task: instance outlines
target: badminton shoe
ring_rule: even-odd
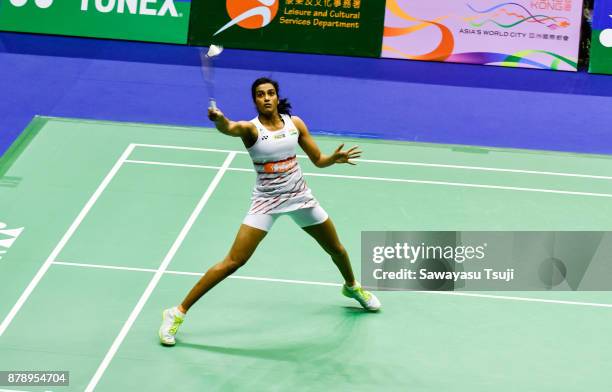
[[[171,346],[176,345],[175,336],[177,332],[179,327],[184,320],[184,313],[182,316],[176,307],[168,309],[164,310],[162,314],[162,322],[161,326],[159,330],[159,335],[160,341],[162,345]]]
[[[378,311],[382,305],[375,295],[370,292],[365,290],[357,283],[354,287],[349,287],[345,284],[342,289],[342,294],[347,297],[352,298],[356,300],[360,303],[363,308],[369,311]]]

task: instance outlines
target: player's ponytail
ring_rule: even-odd
[[[291,108],[292,108],[291,104],[287,98],[284,98],[279,100],[278,109],[279,114],[284,114],[291,115]]]
[[[254,81],[251,89],[253,102],[256,100],[256,90],[259,85],[268,83],[273,85],[276,91],[277,96],[279,96],[279,100],[278,109],[279,114],[284,114],[291,115],[291,110],[292,106],[287,98],[280,99],[280,91],[278,82],[270,78],[262,77]]]

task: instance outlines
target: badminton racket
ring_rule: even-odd
[[[211,44],[208,49],[200,49],[200,55],[202,74],[208,91],[209,97],[209,107],[213,109],[217,109],[215,95],[214,70],[213,59],[220,55],[223,50],[223,46]]]

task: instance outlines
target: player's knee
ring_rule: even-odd
[[[347,254],[346,250],[342,244],[340,243],[330,245],[327,249],[327,252],[333,257],[338,257],[343,256]]]
[[[240,268],[247,262],[248,258],[245,257],[228,255],[229,256],[226,256],[223,262],[224,267],[229,274],[230,274],[234,272]]]

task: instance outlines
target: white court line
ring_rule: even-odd
[[[487,298],[507,300],[518,301],[533,302],[548,303],[568,305],[574,305],[595,307],[612,308],[612,304],[596,303],[572,301],[540,299],[534,298],[522,297],[506,296],[482,294],[467,293],[461,292],[433,291],[413,291],[416,292],[430,294],[450,295],[472,297]]]
[[[407,183],[433,185],[438,185],[460,187],[505,190],[559,194],[598,197],[612,198],[612,194],[572,191],[568,191],[552,189],[504,186],[480,184],[464,183],[440,181],[424,180],[417,180],[377,177],[344,175],[320,173],[311,173],[305,172],[303,176],[324,177],[350,179]],[[180,164],[167,162],[128,160],[126,163],[163,166],[170,166],[205,169],[218,169],[221,167],[190,164]],[[236,168],[227,168],[228,171],[254,172],[254,169]]]
[[[8,314],[0,325],[0,337],[5,331],[30,295],[43,277],[55,259],[72,236],[105,189],[133,150],[136,145],[130,144],[124,151],[106,176],[82,209],[60,241],[53,250],[19,298]]]
[[[439,164],[404,161],[369,160],[365,159],[355,159],[354,162],[380,163],[382,164],[401,165],[443,168],[473,170],[486,171],[505,172],[525,174],[531,174],[553,176],[559,176],[574,177],[594,179],[612,180],[612,176],[593,175],[573,173],[542,171],[515,169],[499,168],[475,166]]]
[[[573,177],[595,179],[612,180],[612,176],[594,175],[574,173],[543,171],[503,168],[498,168],[482,166],[453,165],[447,164],[429,163],[406,161],[374,160],[363,159],[355,159],[354,162],[376,163],[385,164],[443,168],[456,169],[471,170],[515,173],[540,175]],[[136,146],[141,147],[168,149],[225,153],[234,152],[238,154],[247,154],[246,151],[201,148],[180,146],[145,144],[136,144]],[[297,158],[309,158],[305,155],[297,154]]]
[[[172,163],[152,161],[132,160],[127,160],[126,163],[163,166],[168,166],[179,167],[190,168],[213,169],[218,170],[221,168],[218,166],[203,165],[189,164]],[[245,171],[255,171],[252,169],[242,169]],[[228,168],[228,170],[236,170],[234,169]]]
[[[134,145],[137,147],[155,148],[162,149],[170,149],[181,150],[194,151],[215,152],[224,153],[247,154],[247,152],[245,151],[232,150],[218,149],[203,148],[183,146],[164,145],[150,144],[142,144],[138,143]]]
[[[87,268],[104,269],[129,271],[154,273],[158,271],[154,269],[128,267],[84,263],[64,262],[56,261],[52,264],[66,266]],[[341,284],[334,283],[318,282],[297,280],[281,279],[272,278],[254,277],[232,275],[227,278],[234,279],[264,281],[285,283],[302,284],[325,286],[332,286],[341,287]],[[195,276],[202,276],[203,272],[187,272],[181,271],[165,270],[164,274]]]
[[[413,293],[440,295],[460,296],[516,301],[545,303],[607,308],[612,308],[612,304],[573,301],[542,299],[536,298],[482,294],[466,292],[433,291],[411,290],[404,290]],[[230,279],[248,280],[281,283],[341,287],[343,284],[334,283],[310,281],[270,278],[230,275]],[[114,266],[94,264],[88,264],[68,262],[54,262],[54,264],[74,267],[108,269],[141,272],[157,273],[157,270],[151,269],[138,268]],[[193,276],[202,276],[203,272],[188,272],[165,270],[164,274],[184,275]]]
[[[480,184],[463,183],[439,181],[421,180],[398,179],[392,178],[385,178],[362,176],[348,176],[331,174],[313,173],[304,173],[305,176],[328,177],[358,179],[379,181],[398,182],[422,184],[452,186],[459,187],[478,188],[489,189],[508,190],[530,192],[561,194],[585,196],[601,197],[612,198],[612,194],[600,193],[569,191],[558,190],[552,189],[503,186]]]
[[[260,277],[238,276],[230,276],[230,278],[241,280],[246,280],[261,281],[281,283],[298,284],[307,285],[328,286],[341,287],[343,284],[312,281],[294,280],[287,279],[269,278]],[[195,274],[200,276],[203,274]]]
[[[197,218],[213,193],[227,169],[236,155],[234,152],[230,152],[193,211],[175,241],[159,266],[150,282],[118,334],[104,358],[85,390],[85,392],[92,392],[95,388],[132,326],[147,301],[163,275],[166,269],[183,242]]]
[[[155,269],[139,268],[118,266],[108,265],[92,264],[67,262],[55,261],[51,264],[55,265],[59,265],[76,267],[89,268],[103,269],[118,270],[128,271],[143,272],[147,272],[154,273],[158,271]]]

